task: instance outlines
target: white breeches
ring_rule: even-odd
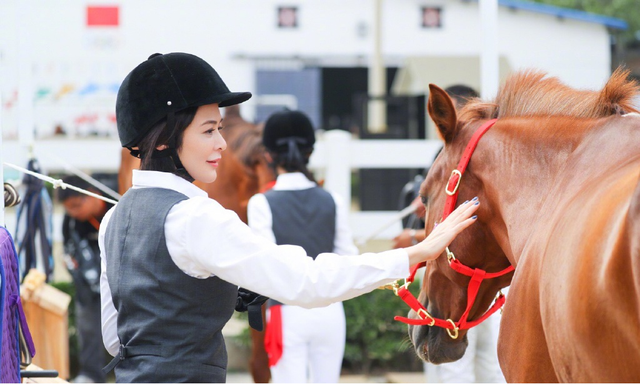
[[[335,303],[326,307],[310,309],[286,305],[282,306],[283,355],[275,366],[271,367],[272,382],[277,383],[300,382],[298,383],[312,382],[337,383],[339,379],[344,352],[346,333],[346,322],[342,303]]]

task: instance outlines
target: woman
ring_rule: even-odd
[[[225,209],[192,184],[195,179],[208,184],[216,179],[216,171],[226,144],[220,133],[223,125],[220,108],[247,101],[252,94],[230,92],[215,70],[201,58],[185,53],[153,54],[134,69],[124,80],[119,90],[116,105],[118,133],[122,145],[141,158],[141,168],[133,172],[133,186],[103,218],[99,238],[102,260],[101,287],[103,339],[107,350],[116,357],[106,369],[115,368],[117,382],[225,382],[227,358],[221,330],[234,311],[238,285],[290,305],[321,307],[368,292],[380,285],[408,275],[410,265],[437,257],[459,232],[474,222],[472,215],[478,206],[468,202],[459,208],[423,242],[407,248],[360,256],[344,257],[328,254],[311,260],[300,246],[278,246],[255,234],[232,212]]]
[[[289,110],[273,114],[266,122],[263,134],[263,143],[268,153],[268,158],[277,175],[276,183],[270,191],[252,196],[248,206],[249,226],[257,233],[277,244],[290,244],[302,246],[308,256],[316,258],[319,254],[329,252],[344,255],[355,255],[358,251],[352,240],[347,221],[347,211],[338,198],[319,187],[306,167],[315,144],[315,133],[309,118],[301,112]],[[265,348],[268,354],[273,382],[338,382],[344,351],[346,332],[346,323],[342,302],[337,302],[325,307],[309,309],[280,303],[269,299],[267,316],[269,320],[265,336]]]

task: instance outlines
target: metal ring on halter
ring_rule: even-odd
[[[445,248],[445,249],[447,256],[447,258],[450,265],[456,258],[454,254],[450,251],[448,247]]]
[[[401,285],[401,286],[397,284],[397,280],[394,287],[393,288],[394,294],[397,296],[399,296],[399,289],[402,288],[408,289],[408,287],[411,283],[411,281],[408,281],[406,277],[404,280],[404,284]]]
[[[452,339],[457,339],[457,338],[459,334],[459,329],[456,325],[451,319],[447,319],[447,323],[448,321],[454,327],[452,331],[448,328],[446,328],[446,330],[449,335]]]
[[[435,319],[424,309],[420,308],[417,312],[418,316],[422,318],[423,320],[427,318],[431,319],[431,323],[426,325],[431,326],[433,326],[435,323]],[[424,316],[422,315],[423,313],[424,315]]]

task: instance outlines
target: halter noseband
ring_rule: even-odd
[[[433,317],[421,303],[409,292],[408,287],[414,280],[417,270],[426,265],[426,262],[419,263],[412,268],[404,284],[400,286],[397,282],[392,284],[393,292],[416,312],[420,319],[413,319],[397,316],[393,319],[411,325],[424,325],[445,328],[450,337],[454,339],[458,338],[458,331],[471,328],[479,324],[503,306],[506,297],[500,292],[492,306],[479,318],[473,321],[467,321],[469,313],[474,303],[481,284],[483,280],[495,278],[514,271],[514,267],[510,266],[498,272],[490,273],[478,268],[473,269],[462,264],[447,247],[446,251],[449,264],[454,271],[471,277],[468,287],[467,307],[457,323],[450,319],[444,320]],[[492,119],[483,124],[474,134],[470,140],[456,169],[453,170],[444,191],[447,195],[442,220],[446,219],[454,209],[457,201],[458,191],[462,176],[481,137],[496,123],[497,119]]]

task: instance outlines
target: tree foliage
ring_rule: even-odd
[[[621,19],[627,22],[629,26],[629,30],[621,32],[620,37],[625,45],[637,45],[636,33],[640,30],[640,1],[636,0],[532,0],[538,3],[542,3],[566,8],[570,8],[597,14],[609,16]]]

